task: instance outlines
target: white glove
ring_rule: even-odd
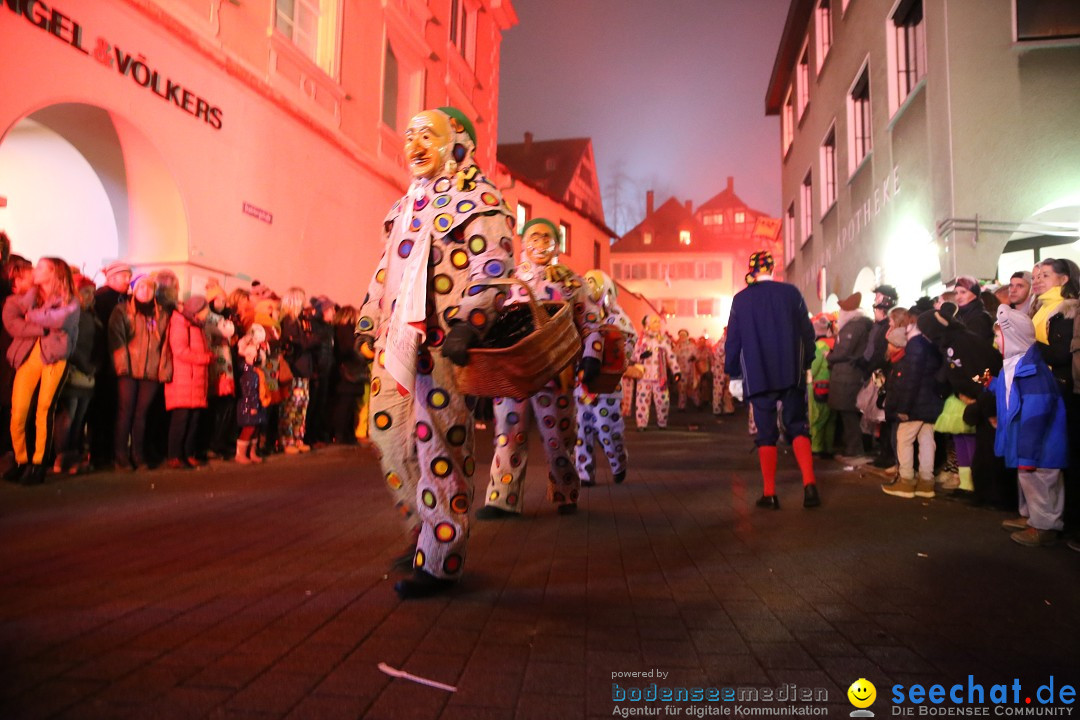
[[[729,382],[729,389],[734,399],[743,402],[743,380],[740,378],[732,378]]]

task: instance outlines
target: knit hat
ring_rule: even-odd
[[[875,296],[879,294],[883,296],[881,301],[875,303],[873,308],[887,310],[895,306],[898,300],[898,294],[895,288],[890,285],[880,285],[874,289]]]
[[[862,296],[860,292],[856,292],[844,299],[839,301],[839,309],[846,311],[853,311],[858,309],[861,305]]]
[[[1004,346],[1001,350],[1004,357],[1008,358],[1025,353],[1035,343],[1035,329],[1032,319],[1025,313],[1002,304],[997,309],[997,324],[1001,331]]]
[[[886,333],[886,339],[889,344],[899,347],[905,347],[907,343],[907,330],[903,327],[894,327]]]
[[[111,276],[125,272],[129,273],[129,274],[133,272],[132,266],[128,263],[117,260],[107,264],[103,270],[103,272],[106,278],[110,278]]]
[[[976,278],[969,276],[960,276],[955,279],[951,285],[951,288],[962,287],[966,289],[977,296],[981,293],[981,288],[980,284]]]
[[[814,317],[812,321],[816,337],[824,337],[831,334],[832,326],[832,320],[826,314],[822,313]]]
[[[133,293],[141,284],[150,284],[156,291],[157,283],[153,276],[144,273],[131,278],[130,287]]]
[[[212,304],[217,297],[226,298],[226,293],[220,284],[214,280],[212,280],[207,283],[206,290],[206,299],[208,304]]]
[[[435,108],[446,115],[453,120],[455,120],[462,130],[467,134],[474,144],[476,143],[476,133],[474,125],[470,119],[460,109],[450,106]]]
[[[521,232],[523,238],[530,227],[537,224],[545,224],[552,230],[552,234],[557,244],[562,236],[558,228],[550,219],[539,217],[528,221],[524,225]]]
[[[195,316],[208,306],[206,297],[199,295],[192,295],[183,302],[182,307],[182,314],[189,320],[193,320]]]
[[[775,267],[775,262],[771,253],[766,250],[760,250],[751,254],[748,261],[748,267],[749,271],[744,279],[748,285],[756,282],[757,276],[762,274],[771,275]]]

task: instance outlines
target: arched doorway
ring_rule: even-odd
[[[6,198],[6,207],[0,208],[0,225],[11,237],[14,252],[33,260],[47,255],[60,257],[93,278],[109,260],[121,258],[137,264],[183,261],[187,258],[188,225],[180,193],[161,156],[149,138],[130,123],[102,108],[80,103],[62,103],[33,112],[10,128],[0,143],[0,194]]]

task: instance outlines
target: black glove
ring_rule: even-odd
[[[587,385],[593,381],[600,373],[601,367],[601,362],[598,358],[586,357],[581,360],[579,367],[579,377],[582,383]]]
[[[374,353],[374,345],[375,339],[372,335],[365,333],[359,333],[354,335],[354,348],[357,353],[364,357],[369,359],[373,357]]]
[[[642,352],[639,358],[642,362],[643,361],[649,358],[653,355],[653,351],[649,350]]]
[[[463,322],[458,322],[451,327],[443,343],[441,350],[441,355],[459,366],[466,366],[469,360],[468,349],[477,345],[480,339],[479,333],[471,326]]]

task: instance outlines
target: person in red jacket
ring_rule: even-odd
[[[212,359],[203,323],[210,311],[205,296],[192,295],[170,317],[168,340],[173,360],[173,379],[165,385],[165,398],[166,410],[170,411],[167,467],[175,469],[193,469],[201,463],[195,458],[196,433],[200,414],[207,407],[209,366]]]

